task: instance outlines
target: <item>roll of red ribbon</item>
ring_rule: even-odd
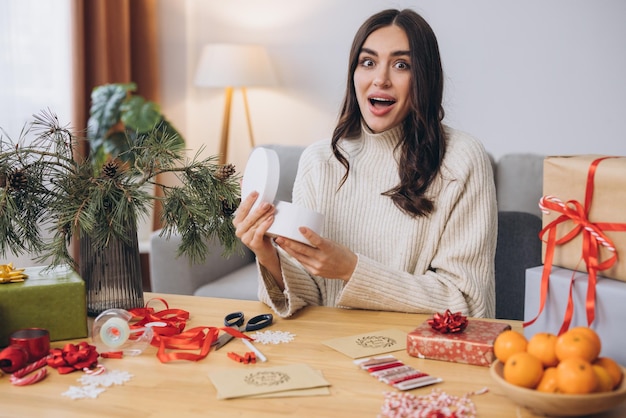
[[[0,353],[0,369],[7,373],[12,373],[22,368],[27,365],[29,355],[25,348],[21,346],[17,345],[10,345],[2,350]]]
[[[38,328],[28,328],[19,330],[10,335],[9,339],[10,345],[17,345],[22,347],[28,352],[28,363],[34,362],[48,355],[50,350],[50,345],[49,330]]]

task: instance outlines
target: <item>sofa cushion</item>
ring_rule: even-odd
[[[258,300],[258,290],[257,275],[258,275],[256,263],[254,262],[249,264],[221,277],[217,280],[206,284],[200,287],[194,292],[194,296],[215,297],[248,300]]]
[[[498,230],[495,260],[496,310],[496,319],[507,319],[524,320],[525,273],[527,268],[534,267],[541,264],[542,260],[541,256],[542,242],[539,238],[539,232],[542,226],[542,219],[535,215],[519,211],[499,211],[498,216]]]
[[[541,217],[541,212],[538,206],[538,203],[543,193],[543,166],[544,156],[530,153],[521,153],[517,154],[508,154],[499,158],[495,174],[496,190],[499,211],[520,211],[530,213]]]

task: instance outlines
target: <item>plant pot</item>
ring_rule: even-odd
[[[144,306],[140,257],[136,226],[129,229],[130,241],[113,238],[105,248],[97,249],[90,238],[85,236],[80,239],[80,273],[85,283],[87,303],[87,314],[94,317],[108,309],[116,308],[128,310]]]

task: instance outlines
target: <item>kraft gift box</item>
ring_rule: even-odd
[[[594,161],[605,157],[600,155],[577,155],[575,156],[552,156],[544,159],[543,200],[548,196],[563,203],[570,201],[579,202],[581,210],[575,211],[575,204],[570,205],[571,210],[564,215],[570,218],[556,225],[556,239],[561,238],[580,225],[578,232],[572,240],[554,246],[552,265],[580,271],[588,271],[583,256],[583,235],[600,231],[613,243],[617,254],[617,260],[611,267],[597,271],[600,276],[626,281],[626,157],[611,157],[603,159],[594,165]],[[555,210],[550,209],[543,216],[543,228],[565,214],[552,205]],[[601,262],[614,256],[607,245],[597,244]],[[544,242],[543,249],[544,264],[546,259],[546,241],[548,235],[546,231],[542,237]],[[583,225],[586,220],[598,230],[590,231],[589,225]],[[592,182],[588,185],[589,173],[593,174]],[[588,195],[591,201],[586,202]],[[582,222],[578,215],[582,215]]]
[[[0,347],[7,346],[10,334],[18,330],[28,328],[43,328],[49,331],[51,341],[80,338],[88,336],[85,289],[84,282],[76,272],[64,266],[51,269],[42,266],[26,268],[24,272],[29,276],[24,282],[0,284]]]
[[[407,336],[407,351],[409,355],[416,357],[483,366],[490,366],[495,359],[493,351],[493,345],[496,338],[500,333],[511,328],[508,324],[500,322],[493,322],[473,319],[469,319],[467,327],[462,332],[452,333],[442,333],[435,330],[425,321]]]
[[[536,321],[524,328],[524,334],[528,339],[538,332],[547,332],[557,335],[562,326],[565,316],[571,279],[574,277],[574,285],[572,291],[574,311],[569,328],[577,326],[588,326],[586,308],[588,277],[586,273],[553,266],[549,279],[548,291],[544,309],[538,317],[541,296],[540,291],[543,270],[543,266],[526,269],[525,299],[524,308],[524,321],[528,322],[537,317]],[[598,276],[596,285],[595,312],[595,318],[591,326],[600,336],[602,343],[601,356],[608,356],[619,362],[622,366],[626,366],[626,333],[624,333],[624,323],[626,316],[626,283],[608,278]]]

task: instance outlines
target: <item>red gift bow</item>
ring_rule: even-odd
[[[435,313],[432,318],[426,322],[435,330],[441,333],[455,333],[462,332],[467,327],[468,323],[467,317],[462,315],[461,312],[452,313],[448,308],[443,315],[439,313]]]
[[[98,354],[95,347],[85,342],[82,342],[76,345],[69,343],[64,346],[63,349],[51,349],[47,361],[48,366],[57,369],[60,374],[66,374],[77,370],[90,369],[97,365]]]
[[[595,318],[595,299],[597,279],[597,272],[608,269],[616,263],[618,257],[614,244],[610,238],[606,236],[605,231],[626,231],[626,224],[614,223],[593,223],[588,218],[594,191],[594,178],[598,166],[604,159],[617,157],[601,157],[591,163],[588,172],[584,206],[575,200],[570,200],[565,203],[553,196],[545,196],[540,199],[539,205],[543,212],[547,213],[551,210],[561,214],[558,218],[551,222],[540,231],[539,238],[543,240],[543,236],[548,232],[543,272],[541,282],[539,311],[535,318],[523,323],[524,327],[531,325],[536,321],[544,309],[547,298],[549,281],[553,260],[555,246],[568,242],[581,233],[583,238],[582,258],[586,265],[589,278],[585,305],[588,327],[592,324]],[[573,290],[574,276],[571,277],[568,298],[568,303],[559,335],[568,329],[573,317]],[[557,225],[572,220],[573,226],[571,230],[561,238],[557,239],[556,234]],[[599,254],[599,249],[602,244],[612,255],[604,261],[600,261]]]
[[[178,360],[199,361],[209,354],[212,343],[217,340],[219,330],[223,330],[237,338],[253,339],[230,327],[208,327],[200,326],[185,330],[186,322],[189,317],[189,312],[179,309],[170,309],[166,301],[159,298],[148,300],[145,308],[136,308],[129,311],[133,316],[130,321],[136,321],[130,328],[140,328],[151,322],[164,322],[166,326],[152,327],[154,335],[151,345],[158,347],[157,356],[162,363]],[[153,300],[160,300],[167,308],[158,312],[147,306]],[[189,350],[201,350],[198,354],[184,352],[168,353],[166,349]]]

